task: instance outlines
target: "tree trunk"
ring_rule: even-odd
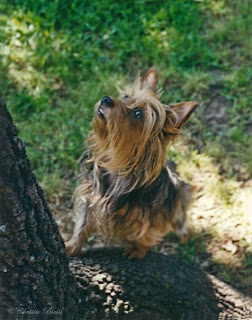
[[[11,117],[7,110],[3,101],[0,101],[0,237],[1,307],[3,312],[16,313],[15,308],[20,308],[20,314],[23,310],[39,310],[61,312],[74,316],[77,302],[75,277],[69,272],[68,261],[64,248],[63,241],[59,233],[58,228],[47,205],[43,192],[39,186],[33,173],[22,142],[17,136],[17,129],[13,126]]]
[[[250,298],[245,297],[214,277],[172,256],[149,252],[144,260],[129,260],[122,255],[121,249],[117,248],[87,251],[81,258],[72,259],[69,263],[59,231],[46,202],[43,192],[39,186],[33,173],[22,142],[19,138],[3,100],[0,100],[0,315],[2,319],[152,319],[164,320],[174,319],[249,319],[252,315]]]

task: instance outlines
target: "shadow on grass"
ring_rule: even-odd
[[[252,280],[251,273],[252,257],[251,253],[240,253],[239,263],[235,264],[230,263],[230,254],[227,258],[225,254],[221,262],[216,260],[211,252],[209,246],[213,240],[213,238],[210,233],[204,232],[206,233],[194,233],[188,242],[183,244],[179,242],[175,234],[172,233],[166,236],[162,242],[154,249],[161,252],[164,254],[173,254],[184,261],[189,262],[200,268],[200,269],[209,273],[215,276],[219,279],[230,285],[246,295],[252,297],[252,292],[251,288]],[[218,250],[224,252],[226,252],[221,246]]]

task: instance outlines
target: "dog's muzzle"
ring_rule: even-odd
[[[113,101],[110,97],[106,96],[105,95],[101,101],[100,105],[97,112],[99,118],[104,119],[105,119],[104,108],[108,107],[111,108],[114,106],[114,102]]]

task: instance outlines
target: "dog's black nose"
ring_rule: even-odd
[[[101,104],[105,104],[110,107],[113,107],[114,103],[112,99],[110,97],[106,96],[104,96],[101,102]]]

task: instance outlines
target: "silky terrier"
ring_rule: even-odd
[[[89,150],[86,154],[86,163],[81,183],[74,192],[74,207],[75,225],[72,237],[66,244],[67,253],[72,256],[80,254],[83,245],[94,231],[98,231],[108,239],[121,244],[125,247],[125,253],[131,258],[143,258],[150,247],[160,242],[167,233],[172,230],[183,240],[187,239],[188,233],[186,222],[186,212],[190,199],[190,192],[188,187],[166,161],[166,149],[174,140],[182,127],[195,109],[197,103],[190,101],[166,105],[159,101],[160,92],[156,90],[157,80],[157,71],[152,67],[142,78],[138,77],[132,87],[128,87],[124,90],[119,89],[121,98],[117,99],[106,96],[96,104],[93,125],[89,140]]]

